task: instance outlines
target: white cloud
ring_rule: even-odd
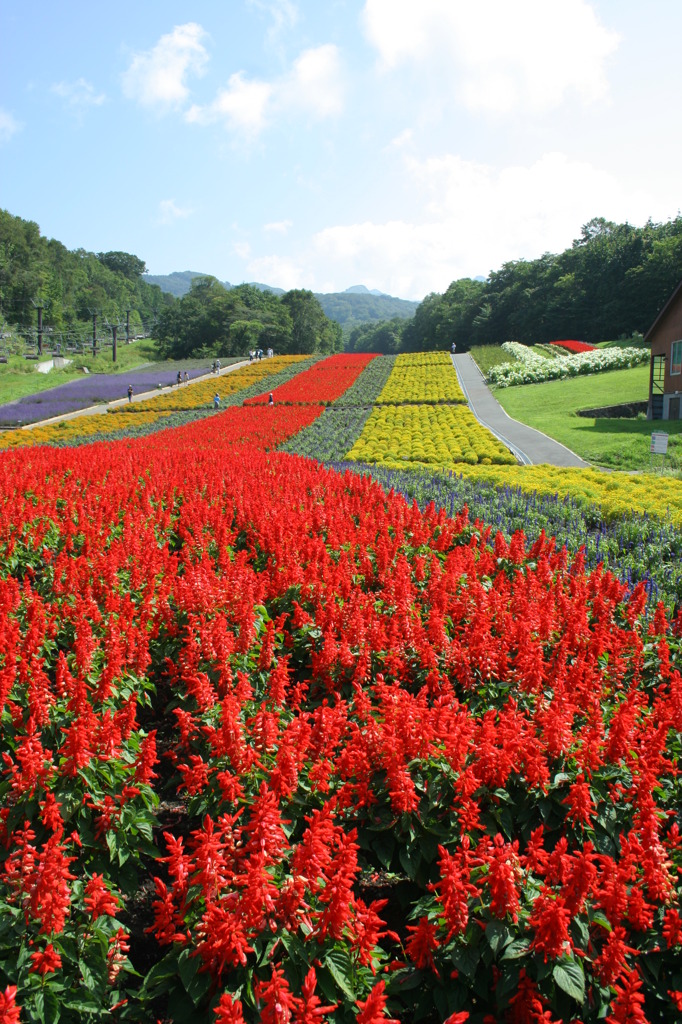
[[[204,125],[222,121],[233,130],[245,131],[249,135],[257,135],[265,125],[267,108],[272,94],[272,87],[269,83],[255,80],[246,81],[242,71],[235,73],[230,77],[227,88],[220,91],[213,102],[204,108],[198,105],[192,106],[185,116],[187,121]]]
[[[390,141],[388,145],[391,148],[399,149],[410,146],[413,141],[413,132],[411,128],[407,128],[392,139]]]
[[[442,291],[456,278],[485,274],[512,259],[535,259],[545,252],[560,252],[579,236],[581,226],[596,215],[619,222],[644,223],[649,216],[664,218],[669,215],[650,194],[630,192],[608,173],[560,153],[548,153],[531,166],[512,166],[499,170],[450,155],[421,162],[412,159],[407,165],[414,186],[424,204],[420,215],[408,220],[337,225],[325,229],[314,236],[312,266],[322,266],[338,280],[360,281],[404,297],[421,298],[432,290]]]
[[[0,107],[0,143],[7,142],[19,131],[21,126],[9,112]]]
[[[286,234],[294,224],[291,220],[286,219],[281,221],[267,223],[263,226],[263,230],[266,232],[281,234]]]
[[[170,34],[163,35],[153,49],[135,55],[129,68],[122,76],[123,92],[129,98],[134,99],[146,106],[177,107],[187,100],[189,93],[186,80],[189,75],[201,75],[209,56],[202,43],[206,34],[199,24],[191,22],[175,27]]]
[[[427,0],[417,5],[408,0],[366,0],[361,17],[365,33],[369,41],[377,49],[383,69],[391,69],[406,61],[422,61],[436,45],[436,40],[431,38],[441,14],[435,9],[447,7],[447,1],[443,4]]]
[[[249,281],[250,280],[289,290],[300,286],[304,276],[301,266],[288,259],[274,255],[255,259],[249,262],[246,268]]]
[[[339,113],[343,107],[344,81],[338,49],[335,45],[327,44],[301,52],[289,73],[270,81],[247,79],[243,70],[232,74],[226,88],[219,91],[214,101],[206,106],[194,104],[185,115],[187,121],[204,125],[223,121],[227,128],[252,138],[258,135],[272,119],[290,114],[306,113],[322,118]]]
[[[291,73],[280,83],[276,93],[278,107],[307,111],[319,117],[324,117],[340,113],[343,108],[345,87],[338,48],[332,44],[326,44],[302,52],[295,62]]]
[[[65,101],[74,111],[81,112],[90,107],[102,105],[106,100],[105,94],[96,92],[92,84],[81,77],[73,82],[59,82],[52,85],[51,91]]]
[[[159,207],[159,223],[166,225],[173,223],[180,219],[185,219],[192,215],[193,211],[192,207],[184,207],[178,206],[174,199],[160,200]]]
[[[556,106],[572,93],[577,93],[585,104],[608,96],[606,62],[619,44],[619,35],[600,24],[588,0],[480,0],[473,4],[448,0],[423,0],[418,5],[411,0],[366,0],[362,15],[365,35],[378,52],[381,70],[388,71],[411,64],[431,75],[443,93],[443,86],[471,111],[508,112],[516,108],[544,111]]]
[[[249,260],[251,253],[251,247],[249,243],[245,241],[241,242],[235,242],[233,245],[233,251],[241,260]]]
[[[282,31],[293,27],[298,20],[299,14],[297,6],[290,0],[248,0],[248,5],[257,9],[266,14],[273,21],[268,35],[272,42]]]

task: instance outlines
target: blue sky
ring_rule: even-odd
[[[335,292],[360,283],[401,297],[419,299],[463,276],[486,275],[506,262],[564,250],[595,215],[638,225],[675,218],[682,205],[682,133],[680,129],[682,6],[677,0],[350,0],[134,0],[103,4],[80,0],[0,0],[0,207],[39,224],[43,234],[87,251],[126,250],[144,259],[151,274],[193,269],[225,279]]]

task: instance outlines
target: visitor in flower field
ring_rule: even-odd
[[[133,391],[133,387],[130,383],[127,390],[127,394],[129,403],[132,401]]]
[[[214,394],[213,404],[214,410],[215,410],[219,409],[220,405],[220,397],[219,393]]]
[[[270,405],[274,405],[274,397],[272,392],[269,393],[268,404]]]
[[[187,371],[185,371],[184,374],[184,383],[186,386],[189,382],[189,376]]]

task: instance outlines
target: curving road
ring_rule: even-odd
[[[451,356],[461,386],[473,414],[479,422],[493,433],[501,442],[507,446],[521,463],[528,465],[543,463],[563,467],[589,468],[590,464],[560,443],[537,430],[510,418],[491,393],[480,370],[470,354],[462,353]]]

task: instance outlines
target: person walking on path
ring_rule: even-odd
[[[453,340],[453,342],[451,346],[451,353],[453,356],[456,352],[456,344]]]
[[[184,384],[187,385],[189,384],[189,376],[187,371],[185,371],[184,374]]]
[[[133,387],[130,383],[127,390],[127,394],[129,403],[132,401],[133,391]]]
[[[178,387],[179,387],[182,381],[182,374],[180,370],[178,370],[177,375],[176,382]]]

